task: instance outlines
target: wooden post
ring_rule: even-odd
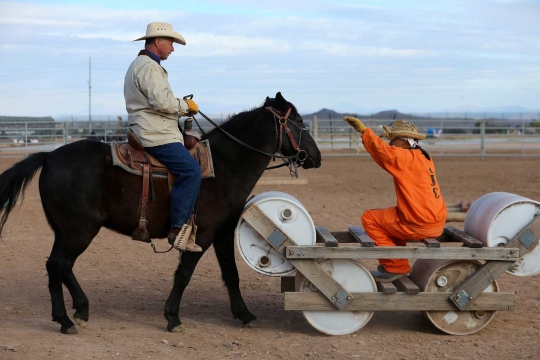
[[[314,115],[313,118],[313,137],[316,143],[318,142],[319,131],[318,126],[318,120],[316,115]]]

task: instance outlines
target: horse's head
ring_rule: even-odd
[[[303,119],[297,111],[296,107],[285,99],[279,91],[274,98],[267,97],[263,106],[277,118],[279,128],[278,145],[278,151],[285,156],[296,156],[296,161],[300,162],[305,169],[312,168],[317,168],[321,166],[321,154],[314,140],[305,126]]]

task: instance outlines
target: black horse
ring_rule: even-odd
[[[42,168],[39,183],[42,204],[47,219],[56,236],[49,259],[46,263],[52,306],[52,320],[61,324],[61,333],[75,333],[79,330],[67,315],[63,297],[62,284],[67,287],[73,300],[74,320],[82,327],[89,319],[89,301],[73,273],[73,267],[77,257],[83,253],[103,226],[129,236],[137,225],[140,212],[141,178],[112,165],[110,146],[96,141],[82,140],[59,148],[51,153],[37,153],[16,164],[0,175],[0,202],[3,214],[0,223],[0,232],[17,201],[38,170]],[[240,113],[204,136],[210,141],[216,178],[202,180],[197,220],[198,230],[196,241],[205,251],[213,244],[222,273],[222,278],[228,290],[233,316],[248,325],[257,319],[247,308],[239,290],[239,278],[234,255],[234,230],[248,197],[269,163],[270,155],[277,151],[286,156],[291,156],[305,168],[318,168],[321,163],[320,151],[304,126],[303,120],[293,105],[277,93],[275,98],[267,98],[262,107]],[[197,264],[203,253],[188,252],[183,254],[175,275],[173,288],[165,304],[164,315],[168,322],[167,329],[172,332],[182,330],[179,312],[181,298]],[[169,195],[166,180],[154,179],[156,202],[150,203],[147,210],[148,228],[151,238],[165,238],[169,227]],[[280,129],[290,129],[291,138],[281,133]],[[282,117],[288,113],[287,120]]]

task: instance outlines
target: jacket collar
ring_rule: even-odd
[[[142,49],[138,54],[138,56],[144,55],[149,57],[153,60],[160,64],[160,61],[157,60],[155,56],[157,56],[156,55],[149,51],[145,49]]]

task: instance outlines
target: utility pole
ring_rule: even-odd
[[[92,89],[91,82],[91,56],[89,59],[89,79],[88,83],[89,87],[89,131],[91,134],[92,130],[92,122],[91,103],[91,87]]]

